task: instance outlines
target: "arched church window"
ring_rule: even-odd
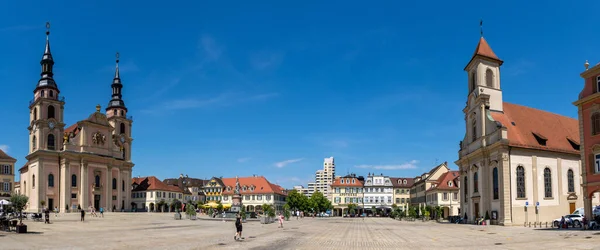
[[[591,118],[592,122],[592,135],[596,135],[600,133],[600,113],[598,112],[597,112],[593,114]]]
[[[499,199],[499,189],[498,172],[498,168],[496,167],[494,167],[493,172],[493,199]]]
[[[476,77],[476,73],[474,70],[471,74],[471,91],[474,91],[475,90],[477,85]]]
[[[97,175],[95,177],[95,187],[100,187],[100,177],[101,176]]]
[[[574,178],[574,174],[572,169],[569,169],[567,174],[568,180],[568,192],[573,193],[575,192]]]
[[[545,198],[551,198],[552,196],[552,186],[551,171],[549,168],[545,168],[544,171],[544,182]]]
[[[125,191],[125,182],[123,179],[122,184],[122,191]]]
[[[32,175],[32,188],[35,188],[35,175]]]
[[[476,119],[473,119],[472,122],[472,130],[471,128],[472,136],[472,141],[474,142],[477,138],[477,134]]]
[[[40,97],[44,97],[45,94],[44,90],[41,90],[40,95]]]
[[[47,116],[48,120],[50,118],[55,118],[55,109],[53,105],[49,105],[47,109]]]
[[[123,134],[125,133],[125,124],[124,123],[120,123],[120,132],[118,133]]]
[[[475,172],[473,176],[474,186],[474,193],[477,193],[478,191],[478,172]]]
[[[33,120],[36,121],[37,119],[37,108],[34,108],[33,113]]]
[[[49,92],[49,97],[53,97],[53,92],[51,89]]]
[[[493,80],[494,76],[493,75],[493,71],[491,69],[487,69],[486,72],[486,83],[487,87],[493,88],[494,87],[493,84]]]
[[[34,134],[32,141],[32,146],[34,151],[35,150],[37,146],[37,144],[36,140],[37,142],[36,137]]]
[[[54,176],[53,174],[49,174],[48,177],[48,187],[54,187]]]
[[[50,150],[55,150],[55,138],[53,134],[49,134],[47,138],[47,149]]]
[[[468,177],[466,176],[464,176],[464,186],[463,184],[464,190],[463,188],[464,192],[464,202],[467,202],[468,192]]]
[[[71,183],[72,181],[71,186],[73,187],[77,187],[77,177],[74,173],[71,178]]]
[[[518,166],[516,170],[516,176],[517,178],[516,182],[517,186],[517,198],[526,198],[525,181],[525,174],[524,167],[522,166]]]
[[[112,189],[115,190],[117,189],[117,182],[116,178],[113,178],[112,181]]]

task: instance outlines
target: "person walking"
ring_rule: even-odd
[[[85,214],[85,210],[83,209],[80,210],[81,216],[81,220],[80,218],[81,222],[84,222]]]
[[[103,219],[103,214],[104,210],[103,207],[100,207],[100,214]]]
[[[238,213],[236,216],[235,227],[236,225],[236,234],[234,236],[234,240],[236,240],[245,239],[242,236],[242,226],[241,215]]]
[[[49,217],[50,219],[50,209],[48,208],[46,208],[44,212],[45,216],[45,224],[50,224]]]
[[[279,228],[283,228],[283,220],[284,218],[282,214],[280,212],[278,216],[280,226],[279,227]]]

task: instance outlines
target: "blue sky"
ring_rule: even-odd
[[[0,77],[5,94],[0,116],[4,118],[1,129],[0,146],[18,160],[17,167],[24,165],[28,144],[28,102],[38,79],[44,43],[44,23],[51,21],[51,45],[55,63],[55,80],[66,99],[65,120],[70,125],[94,112],[96,104],[106,105],[110,98],[110,86],[114,72],[114,54],[120,52],[124,100],[133,118],[133,147],[134,175],[154,175],[160,178],[176,177],[181,173],[200,178],[258,174],[287,187],[310,181],[326,156],[335,156],[338,174],[375,172],[395,176],[415,176],[444,161],[454,168],[459,142],[464,135],[463,113],[467,91],[467,75],[463,70],[478,42],[480,17],[484,20],[484,35],[495,53],[506,62],[501,69],[504,100],[575,117],[576,109],[572,104],[584,84],[580,76],[586,58],[593,66],[600,61],[600,33],[596,32],[598,1],[575,2],[557,1],[541,5],[519,1],[465,1],[460,4],[444,1],[381,1],[376,4],[356,1],[303,1],[295,3],[277,1],[222,3],[215,1],[106,1],[63,1],[59,4],[42,1],[4,1],[0,10]]]

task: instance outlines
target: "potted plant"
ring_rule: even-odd
[[[187,204],[186,209],[186,216],[191,220],[196,220],[196,216],[197,214],[195,208],[192,204]]]
[[[19,222],[16,227],[17,234],[18,233],[27,233],[27,225],[23,224],[22,221],[22,212],[28,201],[28,197],[24,195],[20,194],[13,194],[10,200],[14,208],[15,208],[19,215]]]
[[[485,221],[485,225],[490,225],[490,220],[489,213],[490,212],[486,211],[484,219]]]
[[[65,213],[68,213],[69,211],[69,206],[67,203],[65,206]]]
[[[42,213],[45,207],[46,201],[45,200],[41,200],[40,202],[41,206],[41,211]]]

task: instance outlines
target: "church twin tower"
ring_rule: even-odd
[[[29,152],[26,158],[28,163],[20,169],[21,192],[29,197],[28,212],[38,212],[45,208],[73,211],[78,208],[87,209],[91,207],[103,208],[107,211],[121,211],[131,209],[131,174],[134,165],[131,161],[131,145],[133,140],[131,136],[132,118],[126,115],[128,111],[122,98],[122,86],[119,70],[119,56],[117,52],[116,71],[111,85],[112,95],[104,114],[100,109],[100,105],[96,106],[96,112],[68,127],[64,122],[64,99],[53,76],[54,60],[50,49],[49,34],[49,23],[47,25],[45,50],[41,62],[41,77],[34,90],[34,98],[30,101]]]
[[[38,82],[34,91],[34,97],[29,106],[30,110],[30,140],[29,155],[39,149],[50,151],[59,151],[63,149],[63,143],[76,133],[73,128],[65,130],[64,115],[64,97],[60,95],[60,91],[53,77],[53,72],[54,60],[50,49],[49,34],[49,22],[47,25],[45,50],[41,62],[41,78]],[[130,153],[127,141],[131,138],[131,126],[132,122],[131,117],[127,117],[127,109],[122,98],[122,86],[119,70],[119,52],[116,55],[116,68],[114,78],[111,85],[112,91],[112,97],[106,109],[106,115],[110,123],[114,129],[113,134],[124,153],[123,159],[130,161]]]

